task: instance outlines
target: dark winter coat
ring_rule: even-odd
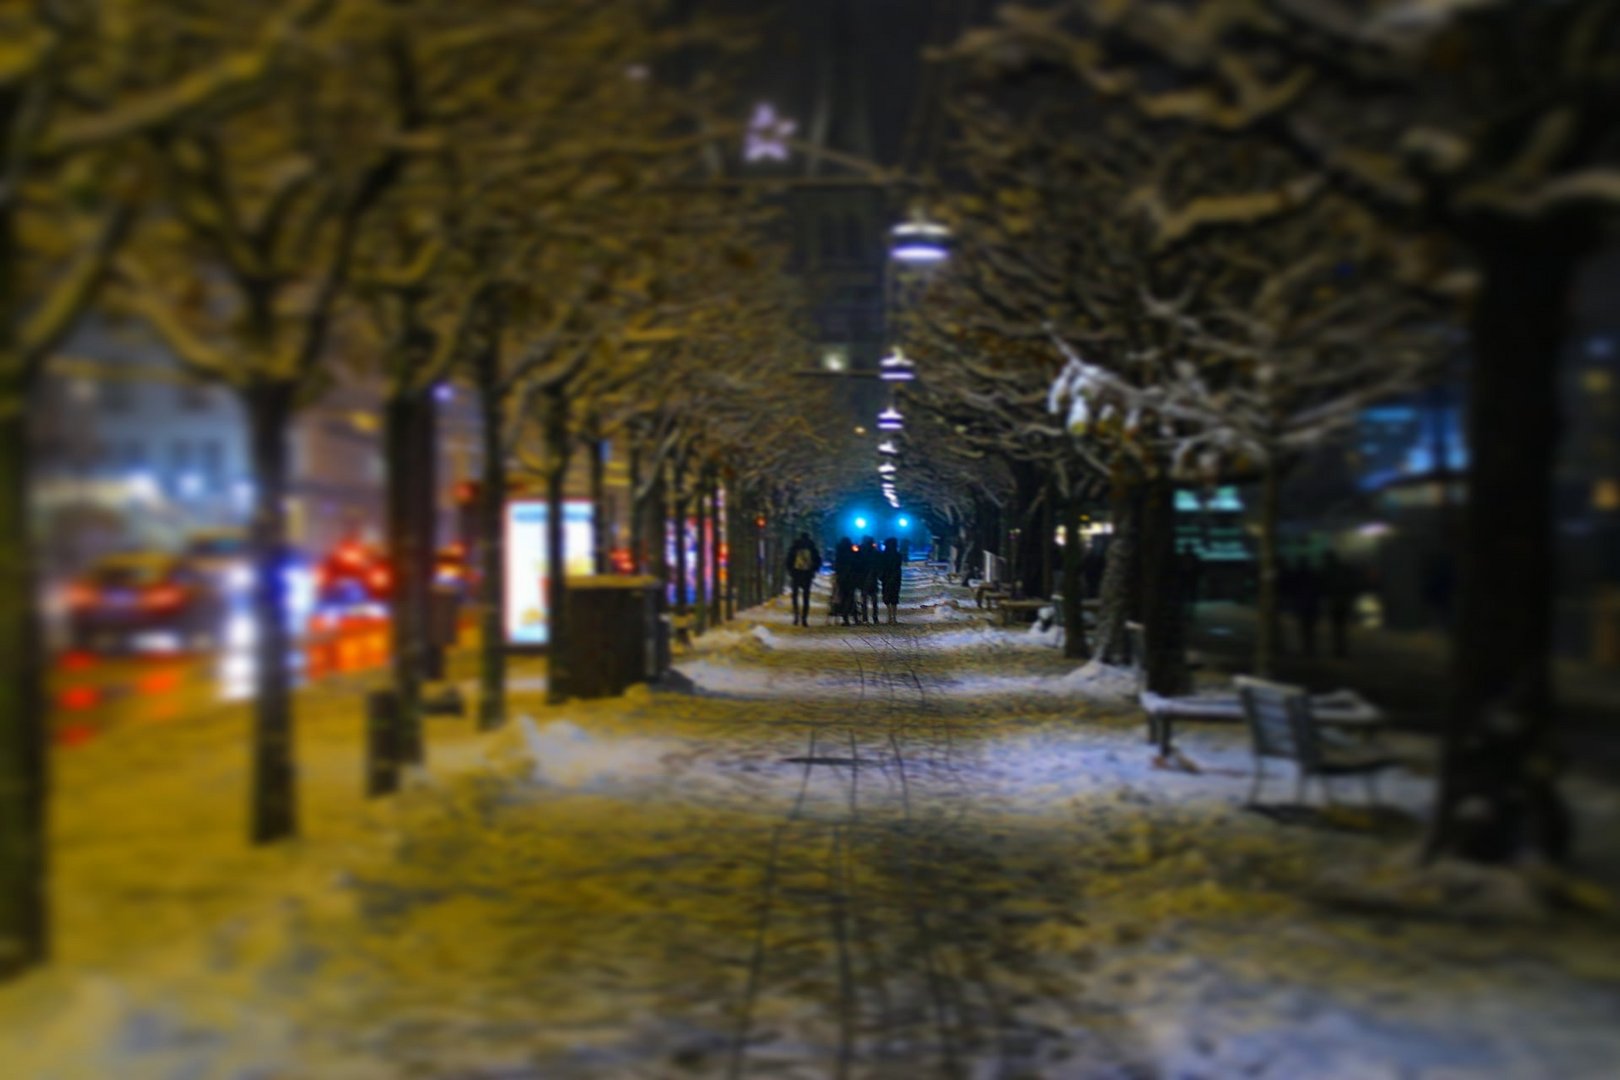
[[[783,566],[789,574],[797,577],[808,578],[814,575],[822,567],[822,556],[812,541],[800,539],[794,542],[787,551]],[[808,553],[808,559],[802,561],[797,557],[801,551]],[[807,562],[807,568],[796,565],[801,561]]]
[[[881,552],[875,542],[869,542],[862,545],[857,555],[857,578],[860,590],[865,593],[876,594],[879,586],[878,577],[880,566]]]
[[[886,549],[878,556],[878,576],[882,591],[883,601],[886,605],[898,605],[901,585],[903,563],[902,554],[898,550]]]

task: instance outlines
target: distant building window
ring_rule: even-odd
[[[103,411],[111,413],[125,413],[131,411],[134,404],[133,387],[130,382],[116,378],[103,381],[100,388],[99,402]]]
[[[207,411],[211,406],[213,400],[211,388],[189,382],[180,384],[178,391],[178,401],[180,409],[191,412]]]

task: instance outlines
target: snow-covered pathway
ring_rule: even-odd
[[[1602,1076],[1619,1053],[1620,961],[1612,918],[1545,918],[1501,879],[1432,879],[1429,903],[1402,890],[1400,847],[1417,828],[1405,815],[1319,817],[1288,826],[1242,809],[1248,762],[1236,729],[1190,729],[1183,746],[1205,769],[1198,775],[1152,769],[1135,709],[1064,693],[1066,664],[1027,635],[986,628],[960,590],[913,573],[899,627],[791,627],[784,599],[705,639],[679,666],[699,690],[541,709],[489,747],[489,767],[409,792],[372,835],[356,836],[276,897],[135,957],[58,970],[0,995],[0,1025],[26,1035],[23,1075],[152,1077],[1187,1076]],[[1428,783],[1409,774],[1394,784],[1398,803],[1422,806]],[[1393,880],[1390,904],[1334,883]]]

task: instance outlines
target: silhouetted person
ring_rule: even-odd
[[[859,553],[857,569],[860,593],[860,618],[862,622],[876,622],[878,617],[879,565],[881,553],[875,539],[869,535],[863,538]]]
[[[896,537],[887,539],[880,555],[878,577],[881,589],[883,603],[887,607],[888,625],[897,625],[897,608],[899,599],[903,569],[904,557]]]
[[[810,611],[810,595],[815,575],[822,565],[821,555],[808,534],[801,532],[790,547],[785,558],[785,566],[791,582],[794,625],[808,626],[808,618]]]
[[[833,561],[834,581],[834,596],[833,615],[842,617],[843,625],[850,625],[856,602],[856,595],[859,589],[857,566],[859,549],[848,536],[839,539]]]
[[[1348,631],[1355,604],[1361,590],[1361,584],[1355,568],[1340,561],[1335,553],[1329,552],[1324,559],[1322,574],[1322,587],[1326,598],[1332,635],[1334,656],[1342,658],[1348,656]]]
[[[1314,656],[1316,652],[1316,632],[1322,597],[1322,581],[1320,573],[1307,559],[1301,559],[1296,562],[1288,575],[1291,606],[1298,621],[1303,650],[1306,656]]]

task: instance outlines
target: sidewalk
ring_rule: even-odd
[[[546,707],[538,693],[516,693],[511,727],[479,737],[466,719],[431,722],[428,769],[396,798],[359,799],[359,713],[343,699],[301,698],[300,761],[307,837],[257,851],[242,843],[242,715],[112,733],[65,758],[56,790],[60,958],[0,991],[0,1053],[8,1080],[399,1080],[611,1080],[683,1077],[1209,1077],[1606,1078],[1620,1050],[1620,929],[1595,886],[1578,911],[1547,908],[1517,875],[1453,867],[1417,874],[1409,852],[1433,784],[1408,771],[1386,777],[1386,810],[1272,817],[1247,811],[1248,749],[1236,725],[1190,726],[1184,740],[1201,773],[1155,769],[1133,704],[1073,692],[1062,657],[1028,633],[986,628],[958,590],[912,574],[897,627],[791,626],[784,597],[699,640],[678,666],[697,688]],[[1612,797],[1589,805],[1594,839],[1617,836],[1620,808]]]

